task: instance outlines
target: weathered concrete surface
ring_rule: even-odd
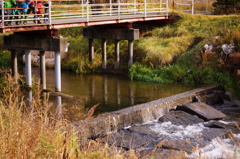
[[[66,52],[66,48],[68,47],[68,43],[66,38],[61,37],[57,37],[44,35],[38,35],[20,34],[15,34],[17,33],[6,36],[4,36],[4,48],[7,49],[26,50],[30,50],[49,51],[53,51],[63,53],[61,52]]]
[[[195,102],[196,103],[189,103],[178,107],[177,109],[179,110],[183,110],[194,115],[196,115],[205,120],[208,120],[221,119],[226,117],[227,116],[223,113],[204,103],[200,102],[199,103]]]
[[[204,120],[199,118],[195,115],[192,115],[183,111],[170,111],[170,112],[166,114],[161,117],[160,117],[158,121],[161,122],[166,122],[170,121],[172,124],[177,125],[181,125],[186,126],[195,124],[203,122]]]
[[[90,139],[94,139],[100,136],[105,136],[109,132],[113,132],[124,127],[130,126],[136,124],[141,124],[150,121],[155,120],[167,113],[169,110],[174,109],[179,105],[181,105],[192,102],[197,100],[197,96],[202,97],[213,93],[217,90],[224,91],[222,87],[218,86],[209,86],[207,87],[199,88],[172,96],[165,98],[134,106],[117,111],[107,114],[105,114],[96,118],[78,122],[74,123],[77,128],[79,132],[78,136],[84,140]]]

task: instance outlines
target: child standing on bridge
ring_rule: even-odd
[[[37,1],[37,4],[34,5],[36,5],[35,8],[35,14],[37,14],[33,17],[39,20],[35,21],[37,20],[34,20],[34,23],[41,24],[41,21],[38,19],[41,17],[43,12],[42,12],[44,5],[43,7],[42,1]]]
[[[28,9],[30,2],[30,0],[25,0],[23,4],[22,5],[23,11],[22,9],[23,19],[23,25],[26,25],[27,24],[27,20],[28,16],[27,17],[28,12],[27,14],[28,10]]]
[[[4,11],[5,19],[3,20],[9,20],[12,18],[10,16],[12,12],[12,9],[11,9],[13,5],[16,5],[16,1],[14,0],[6,0],[4,3]],[[5,22],[5,24],[6,26],[11,25],[11,22],[9,21],[7,22]]]

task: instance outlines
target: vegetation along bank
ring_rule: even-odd
[[[199,15],[177,14],[172,13],[171,17],[173,18],[173,25],[160,26],[149,29],[140,30],[142,33],[139,41],[134,41],[134,58],[135,62],[131,68],[127,68],[127,58],[128,54],[127,47],[127,41],[121,41],[120,46],[121,61],[120,68],[121,70],[129,73],[129,77],[133,80],[141,80],[150,82],[169,83],[190,83],[219,84],[224,85],[228,90],[234,92],[238,97],[240,94],[239,89],[240,87],[238,75],[238,68],[237,61],[233,62],[231,57],[225,57],[230,55],[227,55],[223,52],[222,45],[234,43],[234,47],[233,51],[237,57],[239,52],[240,32],[240,19],[239,15],[223,15],[219,16],[215,15]],[[63,68],[78,73],[100,72],[101,68],[101,41],[96,40],[95,43],[95,60],[92,64],[88,60],[88,52],[87,39],[82,38],[82,28],[71,28],[69,29],[62,29],[61,34],[69,39],[70,43],[69,56],[63,63]],[[114,64],[114,41],[108,41],[108,46],[107,50],[108,56],[108,68],[113,68]],[[212,46],[211,50],[204,48],[205,45]],[[238,59],[234,57],[233,59]]]

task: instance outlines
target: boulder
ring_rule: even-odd
[[[177,110],[182,110],[191,114],[196,115],[201,118],[205,120],[215,120],[224,118],[228,115],[226,115],[223,113],[204,103],[196,102],[194,103],[190,103],[180,106],[177,107]]]
[[[186,126],[195,124],[199,123],[204,122],[204,120],[195,115],[192,115],[183,111],[170,111],[170,112],[166,114],[161,117],[160,117],[158,121],[161,122],[170,122],[175,125],[179,125]]]
[[[103,139],[103,142],[107,143],[114,146],[121,147],[127,150],[140,148],[141,147],[145,146],[154,142],[156,142],[156,140],[150,136],[139,134],[141,133],[132,132],[127,130],[121,129],[123,130],[119,130],[118,132],[111,135],[109,135]]]

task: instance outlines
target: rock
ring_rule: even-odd
[[[136,125],[129,128],[129,130],[133,132],[137,132],[142,134],[149,135],[153,137],[155,137],[159,134],[157,133],[151,129],[151,126],[153,126],[153,124],[147,124],[145,125],[140,125],[136,126]]]
[[[215,90],[211,93],[210,93],[203,95],[204,94],[200,95],[197,95],[198,102],[206,103],[207,104],[212,105],[216,104],[223,103],[223,97],[225,93],[225,91],[219,90]]]
[[[194,102],[196,103],[189,103],[185,105],[181,106],[179,106],[178,105],[177,110],[182,110],[194,115],[196,115],[201,118],[205,120],[213,120],[225,118],[226,116],[225,114],[204,103]]]
[[[177,138],[179,139],[168,139],[160,141],[157,146],[158,148],[162,148],[178,150],[187,152],[188,153],[192,153],[198,149],[200,147],[204,147],[206,144],[202,141],[198,141],[197,137],[196,139],[183,139]]]
[[[167,149],[157,148],[155,149],[146,149],[139,152],[139,157],[137,158],[147,158],[152,159],[150,158],[155,159],[185,159],[186,157],[185,153],[183,151],[173,150]]]
[[[230,130],[218,128],[212,128],[208,129],[204,129],[204,131],[202,131],[201,139],[202,137],[204,140],[205,141],[210,141],[218,137],[223,137],[225,138],[229,136],[230,134]]]
[[[108,136],[103,139],[103,142],[107,142],[109,145],[118,146],[116,147],[121,147],[127,150],[134,149],[136,149],[147,145],[157,141],[153,138],[149,136],[140,134],[135,132],[127,131],[129,130],[122,130],[124,129],[118,131],[118,132]]]
[[[205,127],[214,128],[223,128],[236,134],[239,134],[240,132],[240,130],[238,124],[235,122],[227,123],[227,122],[225,123],[217,121],[212,121],[204,124]]]
[[[181,125],[186,126],[195,124],[199,123],[204,122],[204,120],[199,118],[195,115],[192,115],[183,111],[172,111],[168,113],[159,118],[158,122],[166,122],[170,121],[172,124],[177,125]]]

